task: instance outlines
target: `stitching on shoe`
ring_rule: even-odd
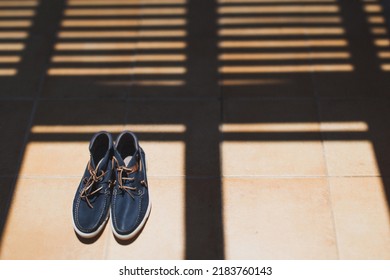
[[[117,229],[117,221],[115,213],[115,209],[117,193],[117,192],[116,188],[113,192],[113,196],[114,196],[112,204],[112,206],[114,209],[111,219],[112,217],[114,225]],[[136,226],[139,220],[140,220],[141,208],[142,200],[142,196],[140,199],[140,203],[139,203],[137,219],[136,220],[135,224]]]
[[[138,212],[137,219],[135,225],[137,225],[137,223],[138,223],[141,212],[142,197],[140,197],[139,207]]]
[[[74,218],[75,216],[77,226],[80,226],[78,216],[78,212],[80,203],[80,199],[82,198],[78,197],[76,204],[76,206],[74,212]]]
[[[82,227],[80,224],[78,217],[79,209],[79,207],[81,200],[80,196],[77,200],[75,211],[74,213],[75,215],[77,225],[81,230],[88,231],[92,231],[99,223],[102,218],[106,208],[107,202],[107,197],[105,197],[103,208],[100,215],[99,214],[99,218],[97,221],[92,227],[88,228]]]
[[[112,204],[112,208],[113,206],[114,210],[112,214],[112,218],[114,223],[114,225],[117,229],[117,224],[115,212],[116,199],[117,195],[117,189],[114,189],[113,194],[114,198]]]

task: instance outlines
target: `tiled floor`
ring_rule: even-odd
[[[0,166],[0,259],[390,259],[390,43],[390,5],[388,1],[370,0],[349,1],[265,0],[106,0],[0,0],[0,127],[4,133],[0,140],[2,160]],[[116,135],[124,129],[135,130],[147,155],[149,182],[153,207],[149,220],[139,237],[130,243],[117,242],[108,224],[100,237],[88,241],[77,237],[72,228],[71,213],[72,199],[88,158],[88,142],[95,131],[107,130]]]

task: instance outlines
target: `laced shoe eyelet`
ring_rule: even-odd
[[[78,186],[74,199],[72,209],[73,227],[77,235],[86,238],[92,238],[96,236],[103,230],[109,214],[109,208],[100,206],[109,204],[111,198],[110,191],[107,185],[107,178],[111,175],[112,167],[109,162],[113,148],[113,141],[110,133],[103,131],[99,131],[92,138],[89,145],[90,159],[85,169],[82,179]]]
[[[148,190],[144,188],[147,182],[140,183],[140,179],[144,177],[146,178],[145,170],[143,168],[145,159],[143,150],[139,145],[138,140],[135,134],[129,131],[123,131],[117,138],[115,142],[113,160],[116,164],[118,187],[116,185],[115,190],[122,190],[123,196],[114,194],[112,199],[115,199],[116,203],[111,208],[112,219],[121,222],[113,225],[113,231],[115,236],[122,240],[127,240],[132,238],[137,235],[146,222],[148,215],[149,217],[151,206]],[[121,211],[118,205],[122,205],[124,203],[133,209],[137,215],[133,215],[131,219]],[[133,217],[141,221],[138,227],[133,230],[132,225],[138,221],[133,219]],[[123,203],[119,203],[122,199]],[[146,201],[149,203],[142,203]],[[141,197],[143,198],[141,202]]]

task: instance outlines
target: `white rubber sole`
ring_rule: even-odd
[[[145,215],[143,219],[139,225],[134,231],[127,235],[123,235],[118,233],[115,229],[113,223],[113,219],[111,219],[111,225],[112,231],[115,237],[121,240],[128,240],[133,238],[141,231],[145,224],[150,214],[151,210],[151,204],[150,193],[149,196],[149,204]],[[111,214],[112,216],[112,213]]]
[[[72,210],[72,221],[73,227],[75,231],[80,237],[85,238],[87,239],[96,237],[104,228],[108,220],[110,215],[110,211],[107,211],[107,214],[105,219],[103,222],[96,231],[89,233],[85,233],[80,231],[76,226],[74,221],[73,212],[73,208]]]

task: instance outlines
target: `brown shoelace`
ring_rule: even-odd
[[[81,198],[85,198],[89,207],[93,208],[93,206],[90,201],[88,197],[100,191],[103,187],[104,186],[100,186],[98,189],[92,190],[95,183],[101,182],[101,181],[106,173],[107,172],[101,171],[100,170],[101,174],[99,176],[98,174],[98,170],[99,164],[94,170],[92,167],[89,160],[87,168],[90,174],[89,178],[85,177],[83,179],[84,187],[81,192],[80,195]]]
[[[142,166],[137,162],[136,164],[131,167],[129,167],[121,166],[118,161],[114,156],[113,158],[113,163],[115,162],[116,163],[117,177],[119,188],[120,189],[125,191],[134,199],[135,199],[134,195],[130,192],[132,191],[136,191],[137,189],[136,187],[123,185],[124,180],[128,180],[128,181],[132,182],[136,181],[134,177],[124,177],[122,172],[126,172],[126,176],[131,176],[129,175],[133,174],[139,170],[141,171],[142,170]],[[145,186],[146,186],[146,182],[143,180],[141,180],[140,183]]]

